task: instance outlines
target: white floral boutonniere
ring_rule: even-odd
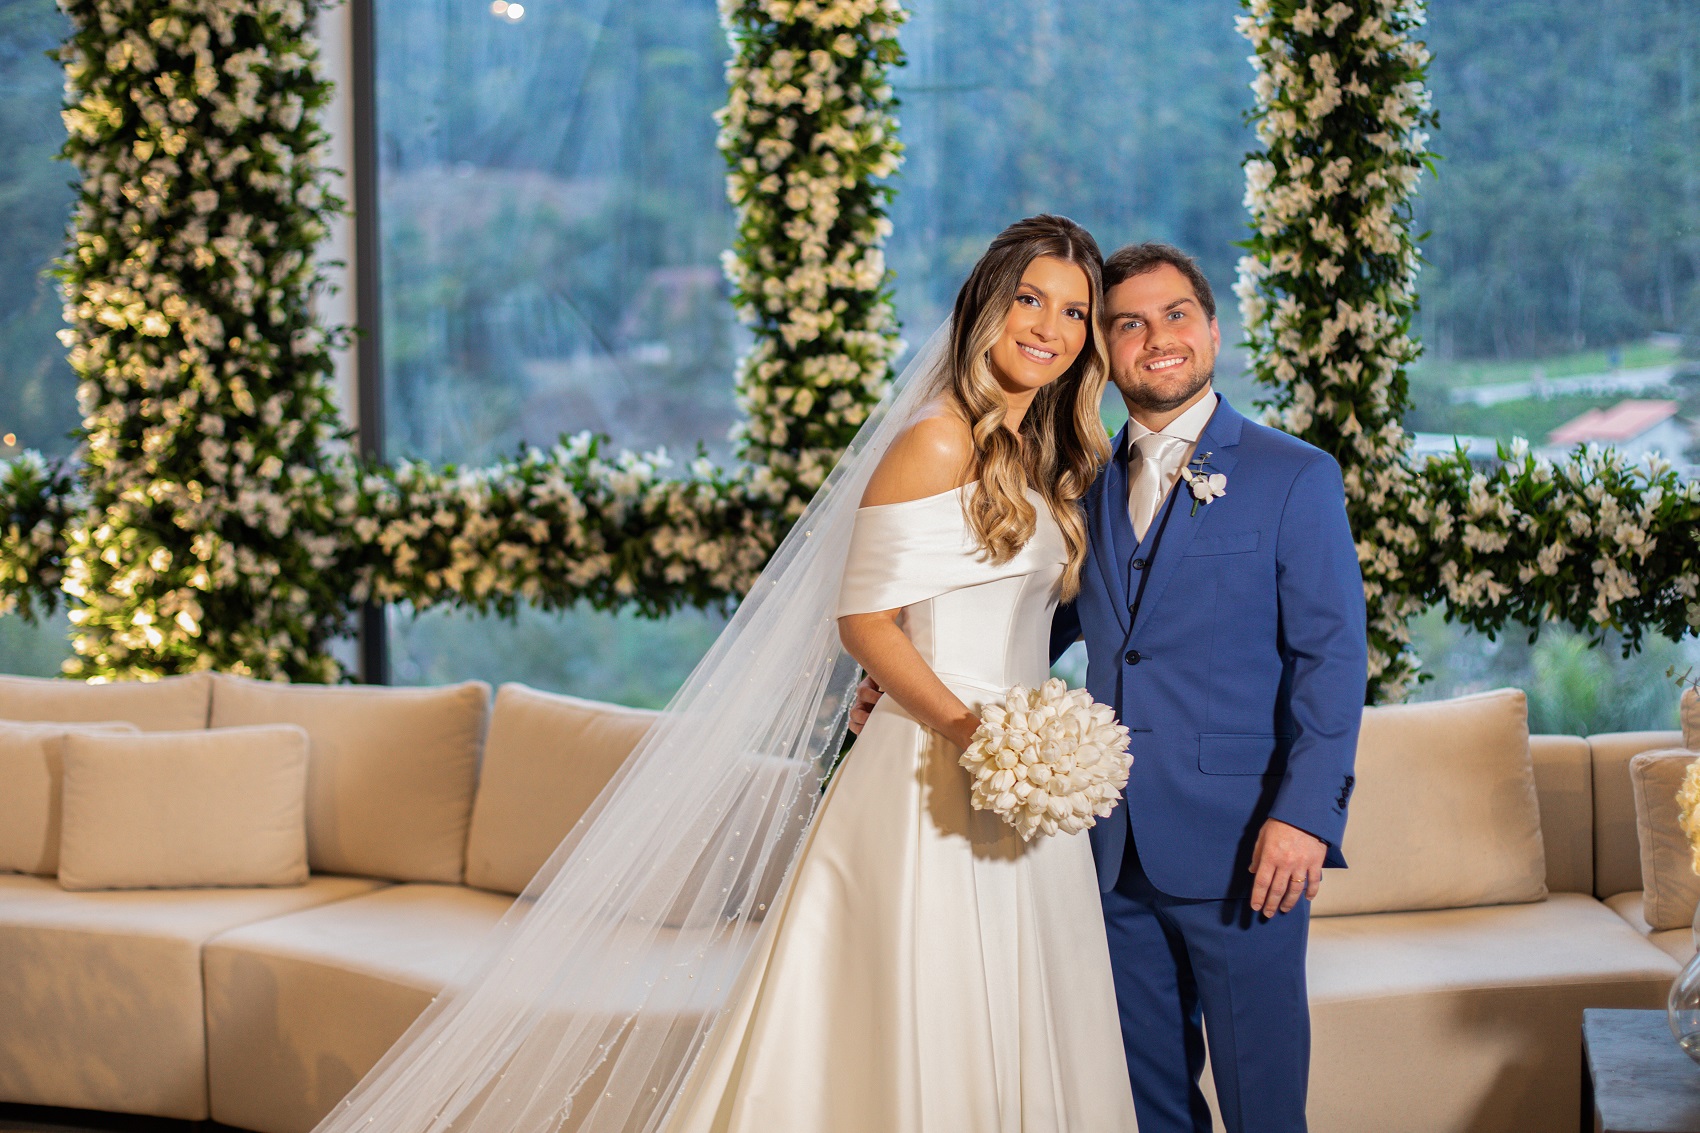
[[[1213,453],[1205,452],[1194,457],[1189,463],[1198,467],[1188,467],[1182,470],[1182,478],[1192,493],[1193,499],[1190,516],[1195,516],[1201,504],[1206,504],[1226,494],[1227,477],[1220,473],[1205,474],[1204,467]]]

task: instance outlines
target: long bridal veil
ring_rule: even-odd
[[[940,361],[947,348],[949,325],[934,334],[861,430],[715,643],[611,782],[470,959],[402,1038],[318,1127],[316,1133],[554,1133],[558,1130],[642,1133],[661,1127],[743,969],[798,853],[819,800],[822,774],[841,744],[857,671],[839,645],[834,612],[856,511],[869,477],[893,439],[939,388]]]

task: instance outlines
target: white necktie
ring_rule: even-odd
[[[1185,440],[1158,433],[1148,433],[1134,442],[1142,460],[1130,469],[1132,475],[1129,498],[1129,512],[1136,538],[1142,540],[1171,484],[1188,444]]]

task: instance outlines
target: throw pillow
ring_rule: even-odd
[[[1528,738],[1526,697],[1520,690],[1504,689],[1444,701],[1366,708],[1356,754],[1356,780],[1342,852],[1350,868],[1328,873],[1312,911],[1317,916],[1462,907],[1541,901],[1546,897],[1545,856]]]
[[[207,726],[213,674],[204,672],[150,681],[123,681],[100,683],[62,679],[0,675],[0,719],[51,722],[84,722],[128,721],[144,731],[169,731],[203,729]]]
[[[308,735],[292,725],[130,735],[68,734],[64,742],[63,818],[59,870],[60,885],[70,890],[107,889],[288,886],[304,884],[308,877],[304,815]]]
[[[489,685],[479,682],[432,688],[296,685],[219,675],[214,687],[212,713],[213,727],[283,723],[302,726],[311,739],[306,812],[309,861],[313,870],[403,881],[459,883],[463,876],[467,831],[489,706]]]
[[[1694,855],[1687,838],[1679,824],[1677,794],[1689,767],[1697,757],[1697,752],[1686,749],[1667,749],[1640,753],[1630,760],[1629,771],[1635,799],[1636,824],[1643,888],[1643,917],[1654,930],[1689,928],[1700,900],[1700,878],[1693,870]]]
[[[511,682],[498,689],[468,834],[466,884],[507,893],[519,893],[608,783],[659,714],[652,712],[539,691]]]

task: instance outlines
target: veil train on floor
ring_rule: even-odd
[[[782,888],[818,803],[823,769],[840,749],[857,669],[839,645],[834,612],[855,514],[867,480],[893,439],[936,391],[949,324],[931,337],[863,427],[715,643],[614,778],[469,960],[409,1030],[317,1128],[315,1133],[579,1133],[643,1133],[658,1128],[677,1097]]]

